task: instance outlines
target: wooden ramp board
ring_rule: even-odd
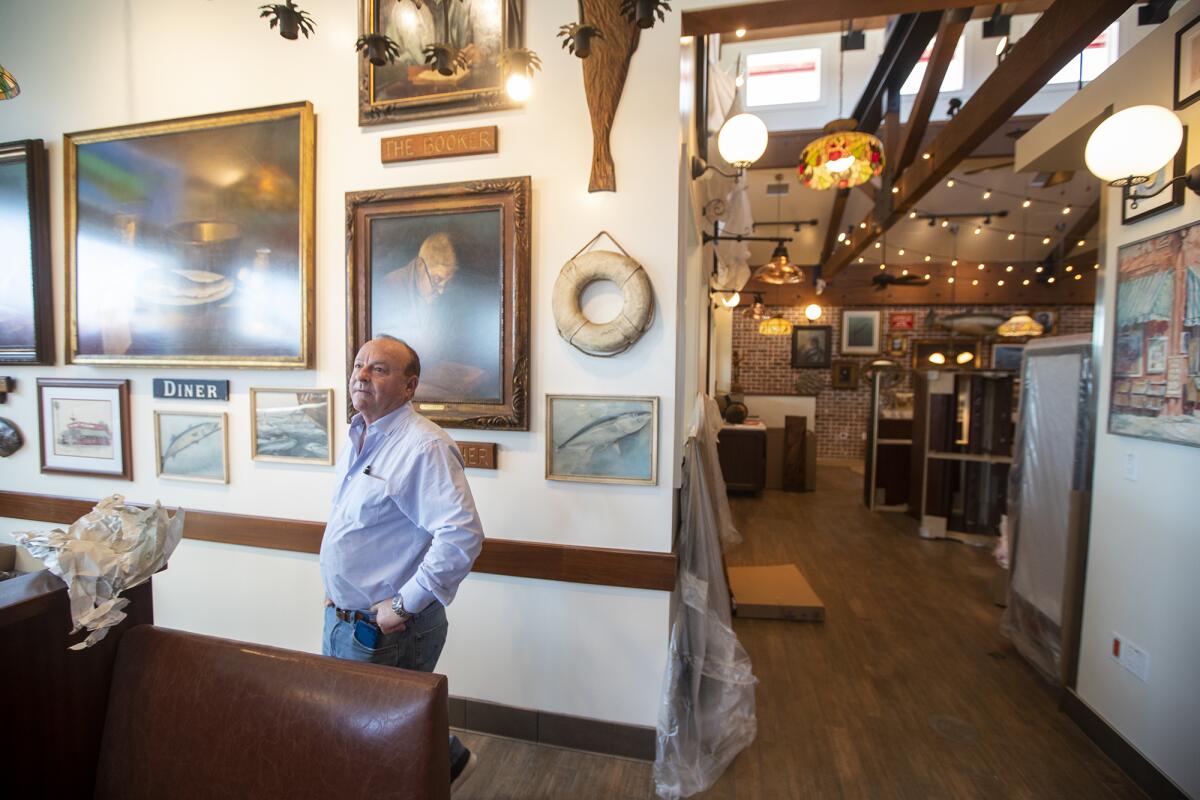
[[[733,598],[735,615],[740,618],[761,618],[803,621],[824,621],[825,615],[824,605],[794,563],[774,566],[758,566],[728,567],[727,572]]]

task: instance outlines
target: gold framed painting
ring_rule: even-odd
[[[156,476],[164,478],[209,483],[229,484],[227,417],[225,412],[156,411],[154,415],[156,458]]]
[[[657,485],[658,397],[553,395],[546,397],[546,479],[553,480],[598,483]]]
[[[517,105],[506,96],[500,57],[505,50],[521,46],[522,37],[523,0],[360,0],[359,35],[382,34],[395,43],[399,53],[392,62],[376,67],[365,58],[359,57],[359,125],[368,125],[511,108]],[[463,55],[464,63],[450,75],[443,75],[426,63],[426,48],[444,43]]]
[[[51,292],[50,228],[47,155],[42,139],[0,143],[0,235],[5,243],[5,257],[0,264],[0,364],[54,365],[55,361],[53,342],[53,303]]]
[[[421,364],[420,380],[412,401],[414,409],[444,427],[502,430],[529,430],[531,237],[531,180],[525,176],[484,181],[351,192],[346,195],[347,253],[347,378],[362,344],[378,334],[388,334],[404,340],[418,353]]]
[[[67,280],[67,362],[72,363],[210,367],[311,368],[314,351],[314,201],[315,119],[310,102],[285,105],[68,134],[64,136],[65,215]]]
[[[325,465],[333,464],[332,411],[333,389],[250,388],[250,398],[252,428],[251,443],[252,460]]]

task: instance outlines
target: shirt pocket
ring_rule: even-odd
[[[387,493],[387,482],[380,477],[364,474],[360,472],[351,478],[341,501],[341,514],[347,522],[363,527],[373,526],[381,522],[391,501]]]

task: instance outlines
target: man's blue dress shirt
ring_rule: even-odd
[[[406,611],[417,614],[436,600],[448,606],[481,549],[484,533],[465,474],[461,454],[447,433],[406,405],[368,425],[359,413],[351,421],[347,445],[338,457],[333,505],[321,545],[320,564],[325,592],[338,608],[363,610],[401,593]]]

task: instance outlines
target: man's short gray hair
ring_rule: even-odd
[[[421,368],[419,355],[412,346],[402,339],[386,333],[380,333],[373,336],[374,339],[380,339],[387,340],[398,343],[407,350],[409,358],[405,370],[405,376],[420,376]]]

